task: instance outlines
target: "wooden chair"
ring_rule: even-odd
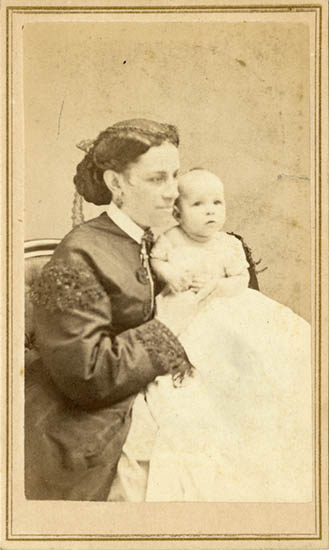
[[[41,239],[37,240],[29,240],[24,243],[25,275],[25,361],[27,366],[36,359],[38,355],[35,345],[35,336],[33,316],[33,306],[29,298],[29,293],[32,283],[39,274],[43,266],[48,262],[60,240],[61,239]]]

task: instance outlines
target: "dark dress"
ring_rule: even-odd
[[[141,274],[140,246],[104,213],[70,232],[58,246],[32,290],[31,297],[35,307],[36,339],[40,358],[26,369],[25,434],[25,491],[27,499],[106,501],[115,474],[122,447],[129,431],[132,405],[136,394],[157,376],[170,372],[183,373],[189,366],[184,350],[171,331],[153,316],[151,282]]]

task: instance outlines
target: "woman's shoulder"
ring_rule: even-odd
[[[113,223],[105,212],[94,218],[88,220],[76,226],[67,233],[63,238],[60,244],[64,244],[68,245],[73,242],[81,238],[85,239],[90,235],[91,237],[95,234],[99,233],[100,234],[107,230],[111,230],[111,226]]]
[[[34,283],[31,293],[31,299],[35,305],[42,305],[51,310],[57,309],[64,311],[73,307],[84,309],[100,298],[105,295],[103,286],[105,282],[109,283],[114,277],[121,278],[124,270],[123,262],[125,258],[116,239],[115,231],[113,232],[114,238],[109,240],[110,231],[104,231],[103,221],[100,216],[78,226],[65,236],[55,250],[50,260],[43,268],[38,278]]]
[[[62,240],[57,247],[54,253],[54,259],[67,259],[72,256],[77,256],[83,259],[96,257],[100,254],[103,255],[105,249],[108,255],[114,254],[116,250],[119,250],[122,243],[122,233],[109,218],[105,212],[99,216],[85,222],[71,230]]]

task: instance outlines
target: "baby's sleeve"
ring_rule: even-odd
[[[235,237],[231,235],[226,235],[227,239],[227,257],[226,261],[225,270],[226,276],[232,276],[239,275],[245,272],[249,268],[249,264],[246,257],[241,241]]]

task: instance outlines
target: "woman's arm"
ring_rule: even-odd
[[[39,280],[33,289],[31,297],[35,305],[36,331],[39,351],[46,369],[61,392],[82,408],[98,408],[107,406],[137,392],[157,376],[170,372],[181,372],[190,368],[183,348],[169,328],[156,318],[139,326],[115,335],[112,324],[111,298],[105,291],[95,274],[81,257],[77,258],[72,255],[64,263],[53,261],[45,268]]]

